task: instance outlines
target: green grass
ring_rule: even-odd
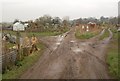
[[[69,29],[65,28],[63,29],[61,30],[63,31],[52,31],[38,32],[20,32],[21,36],[23,36],[25,34],[30,37],[34,34],[36,36],[54,36],[59,35],[68,31],[68,30]],[[12,35],[16,35],[16,32],[14,31],[9,30],[5,30],[1,32],[10,33]]]
[[[109,72],[112,76],[117,78],[118,76],[118,53],[117,49],[110,49],[110,52],[108,52],[107,62],[109,65]],[[119,77],[120,77],[120,76],[119,75]]]
[[[15,31],[7,30],[2,30],[2,33],[10,33],[12,35],[16,35],[16,32]]]
[[[29,32],[26,34],[30,37],[34,34],[36,36],[54,36],[59,35],[68,31],[68,29],[66,28],[61,31],[52,31],[40,32]],[[24,32],[20,33],[22,34],[26,33]]]
[[[101,36],[100,36],[99,40],[103,40],[105,38],[109,36],[109,31],[107,30],[105,30],[104,34]]]
[[[0,81],[2,80],[2,73],[0,73]]]
[[[75,36],[76,38],[81,39],[88,39],[93,37],[97,34],[90,32],[86,32],[83,34],[82,34],[78,31],[76,31]]]
[[[21,35],[26,34],[29,36],[32,36],[33,34],[37,36],[52,36],[61,34],[61,32],[50,32],[46,31],[48,32],[25,32],[27,33],[23,32],[20,32]],[[10,31],[6,30],[8,31],[4,31],[2,32],[9,33],[12,35],[16,35],[16,32],[14,31]]]
[[[43,52],[44,48],[44,46],[45,45],[41,44],[36,45],[41,49],[38,53],[38,51],[31,54],[31,55],[24,57],[24,58],[21,62],[20,60],[20,64],[22,64],[22,66],[17,67],[19,66],[15,66],[11,69],[13,70],[8,71],[2,75],[2,78],[5,79],[16,79],[20,77],[21,75],[22,74],[30,67],[38,60]]]
[[[113,39],[109,45],[108,47],[107,56],[106,60],[109,65],[109,72],[112,77],[116,78],[120,78],[120,74],[119,76],[118,72],[120,69],[119,67],[118,69],[118,34],[116,30],[112,29],[113,35]]]
[[[30,37],[34,34],[36,36],[55,36],[63,33],[59,32],[29,32],[26,34]]]

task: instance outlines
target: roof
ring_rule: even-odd
[[[95,24],[97,23],[90,22],[87,24]]]

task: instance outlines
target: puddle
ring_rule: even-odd
[[[88,45],[88,43],[81,43],[81,45],[86,46],[84,45]]]
[[[62,43],[57,42],[59,43],[56,43],[56,45],[60,45]]]
[[[56,50],[57,48],[57,46],[55,46],[54,45],[53,50]]]
[[[58,41],[61,42],[62,40],[62,38],[58,38]]]
[[[82,52],[83,52],[83,49],[77,48],[73,47],[75,48],[71,48],[73,52],[77,53]]]
[[[72,40],[73,41],[69,41],[72,43],[76,42]]]
[[[58,46],[59,44],[60,46],[61,42],[64,38],[64,36],[63,35],[59,35],[57,38],[56,43],[52,46],[53,50],[56,50]]]
[[[56,44],[55,42],[55,46],[54,44],[52,48],[54,49],[52,50],[56,50],[59,44],[60,45],[62,43],[58,42]]]
[[[64,36],[59,36],[57,40],[57,41],[61,42],[63,40]]]

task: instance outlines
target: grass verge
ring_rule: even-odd
[[[41,44],[41,43],[37,45],[39,49],[40,48],[42,50],[35,52],[30,55],[25,57],[24,60],[20,61],[20,65],[21,64],[23,65],[19,67],[17,66],[15,66],[11,69],[13,70],[8,71],[2,75],[2,79],[15,79],[19,78],[21,74],[22,74],[30,67],[38,60],[43,52],[44,48],[45,48],[43,44]]]
[[[83,34],[80,33],[80,31],[76,31],[75,33],[75,37],[79,39],[88,39],[94,37],[96,35],[98,34],[96,33],[90,32],[86,32]]]
[[[2,80],[2,73],[0,73],[0,81]]]
[[[36,36],[54,36],[59,35],[68,31],[68,29],[66,28],[61,31],[52,31],[38,32],[20,32],[21,36],[23,36],[25,34],[30,37],[34,34]],[[1,32],[6,33],[10,33],[12,35],[16,35],[16,32],[14,31],[8,30],[4,30]]]
[[[115,78],[120,78],[120,74],[119,76],[118,72],[120,69],[119,67],[118,69],[118,32],[112,29],[113,34],[113,38],[111,42],[108,47],[107,53],[107,57],[106,60],[109,65],[109,66],[108,69],[109,67],[109,72],[112,77]]]

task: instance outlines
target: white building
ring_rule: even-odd
[[[15,22],[17,23],[13,24],[13,31],[24,31],[25,30],[25,26],[20,22]]]
[[[24,26],[26,29],[28,27],[28,23],[25,23]]]
[[[25,29],[28,25],[28,23],[22,24],[24,23],[19,22],[15,22],[17,23],[13,24],[13,31],[25,31]]]

